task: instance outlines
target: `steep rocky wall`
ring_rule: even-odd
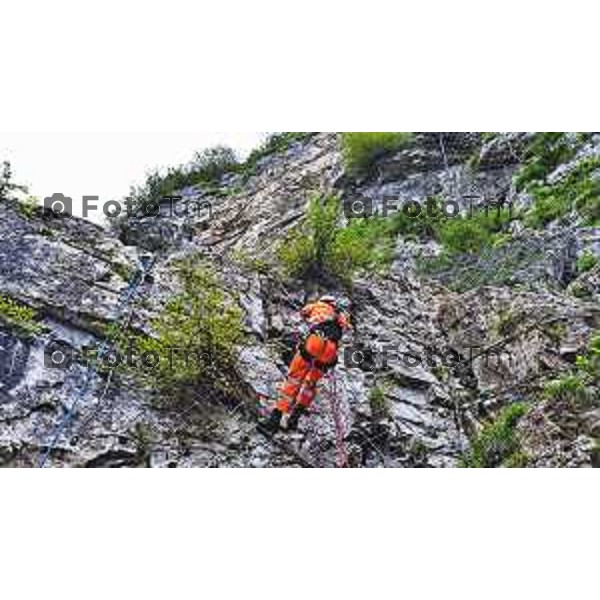
[[[351,365],[341,361],[333,379],[326,382],[314,412],[297,433],[268,441],[254,430],[259,398],[274,398],[299,324],[298,310],[311,295],[326,289],[282,279],[273,271],[253,267],[256,259],[271,260],[277,243],[304,216],[309,198],[316,193],[338,192],[342,199],[369,198],[378,208],[387,197],[425,201],[432,196],[460,199],[470,195],[527,204],[527,196],[516,192],[512,182],[527,135],[510,133],[485,143],[478,134],[420,134],[408,148],[380,161],[372,177],[358,182],[345,174],[337,134],[317,134],[261,161],[251,177],[227,176],[218,190],[184,189],[180,206],[204,204],[211,209],[200,214],[132,222],[121,236],[77,219],[43,219],[41,215],[25,216],[14,202],[0,203],[0,293],[37,310],[42,331],[25,333],[6,320],[0,322],[0,461],[9,466],[33,466],[58,430],[56,445],[47,464],[66,466],[333,466],[336,461],[335,429],[329,404],[334,388],[341,405],[350,460],[354,466],[455,466],[469,444],[469,437],[497,407],[526,397],[533,376],[566,370],[598,327],[598,282],[588,273],[591,295],[582,300],[566,293],[565,272],[583,246],[597,250],[598,232],[589,228],[563,240],[558,272],[542,258],[526,271],[540,289],[486,286],[460,293],[418,273],[414,263],[418,253],[438,253],[437,245],[398,237],[394,260],[387,274],[361,275],[353,284],[354,326],[344,345],[372,349],[378,358],[375,364]],[[44,348],[57,339],[76,349],[103,342],[109,324],[124,319],[121,302],[141,258],[149,251],[155,253],[156,265],[132,302],[131,325],[143,330],[177,289],[171,266],[175,260],[199,253],[213,261],[227,289],[233,293],[244,312],[247,341],[238,356],[239,391],[230,403],[207,390],[199,390],[191,401],[166,407],[157,403],[154,393],[128,377],[92,372],[76,361],[68,371],[44,367]],[[532,418],[522,426],[529,430],[531,459],[536,464],[590,465],[590,442],[600,421],[591,414],[582,430],[560,439],[561,451],[556,453],[556,434],[547,442],[542,434],[551,429]],[[425,356],[450,349],[461,357],[461,369],[448,368],[437,360],[408,364],[404,355]],[[493,365],[473,357],[473,348],[494,349],[498,344],[510,351],[512,363],[501,358]],[[543,328],[558,320],[566,330],[559,341]],[[500,331],[497,320],[510,313],[516,331]],[[377,403],[372,400],[374,389],[383,391]],[[474,155],[479,169],[470,167]],[[63,418],[67,427],[56,430]]]

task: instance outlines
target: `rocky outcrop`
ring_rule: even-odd
[[[326,288],[283,279],[271,268],[275,247],[303,216],[311,195],[336,191],[344,199],[369,198],[378,209],[391,198],[424,202],[431,197],[502,201],[517,199],[512,181],[527,135],[509,134],[486,141],[477,134],[420,134],[407,149],[380,161],[372,177],[356,182],[345,175],[337,134],[316,134],[260,161],[252,175],[227,175],[217,189],[185,188],[175,210],[160,217],[131,220],[123,228],[104,229],[81,220],[23,214],[14,202],[0,203],[0,295],[37,311],[35,330],[23,331],[13,320],[0,317],[0,461],[7,466],[34,466],[54,439],[48,463],[54,466],[334,466],[337,461],[339,428],[332,417],[331,402],[339,402],[346,448],[351,466],[456,466],[480,422],[508,403],[527,399],[543,378],[568,369],[600,324],[597,269],[578,277],[574,264],[583,248],[598,253],[597,230],[576,228],[570,235],[553,235],[555,253],[542,252],[522,268],[513,267],[511,281],[483,281],[467,290],[451,289],[457,274],[427,278],[417,270],[415,256],[440,252],[435,243],[398,238],[393,265],[386,274],[361,274],[352,287],[354,328],[345,341],[346,357],[323,386],[319,402],[298,433],[268,440],[255,431],[257,413],[274,396],[292,349],[303,301]],[[171,266],[178,260],[199,253],[212,263],[243,311],[247,337],[237,360],[238,386],[230,399],[200,385],[187,399],[166,405],[133,377],[95,369],[76,360],[66,368],[48,368],[48,349],[54,343],[78,356],[86,346],[102,345],[112,324],[127,322],[133,329],[144,330],[179,287]],[[534,465],[591,465],[598,420],[588,414],[574,434],[543,426],[546,413],[542,405],[521,424]],[[567,293],[575,281],[589,291],[581,297]],[[527,245],[546,234],[525,233]],[[353,361],[352,351],[360,351],[367,360]],[[141,265],[155,264],[146,278]]]

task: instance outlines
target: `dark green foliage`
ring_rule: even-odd
[[[36,311],[5,295],[0,295],[0,321],[5,323],[26,335],[33,334],[38,334],[42,332],[44,328],[36,322],[38,317]]]
[[[494,420],[486,424],[471,442],[471,447],[462,460],[462,466],[474,468],[487,468],[503,466],[526,466],[527,459],[521,449],[516,428],[519,421],[527,411],[527,407],[519,402],[503,408]]]
[[[574,157],[577,147],[573,140],[569,138],[567,134],[560,132],[540,132],[535,134],[525,150],[524,162],[515,179],[515,183],[518,190],[527,189],[535,182],[544,182],[549,174],[553,172],[557,167]]]
[[[420,215],[415,217],[409,217],[404,211],[400,211],[391,217],[391,227],[396,234],[413,235],[419,238],[434,238],[443,245],[445,254],[450,255],[476,253],[498,241],[499,234],[505,230],[512,219],[512,213],[510,209],[493,207],[474,210],[470,214],[463,216],[459,215],[452,217],[445,216],[436,198],[429,198],[427,204],[431,204],[431,209],[423,209]]]
[[[584,222],[589,225],[594,225],[600,222],[600,179],[597,173],[600,169],[600,158],[589,158],[582,161],[565,176],[555,183],[546,185],[533,185],[528,189],[536,201],[525,219],[527,224],[534,227],[541,227],[575,210],[584,218]]]
[[[386,396],[385,387],[381,385],[373,387],[369,395],[369,403],[373,420],[378,420],[388,418],[390,414],[390,408]]]
[[[306,140],[315,134],[308,132],[283,132],[269,135],[264,143],[260,146],[252,151],[244,163],[240,166],[239,170],[244,176],[248,177],[254,173],[257,165],[262,159],[273,154],[286,151],[293,143]]]
[[[347,170],[351,175],[364,175],[368,173],[375,162],[380,158],[402,148],[412,139],[412,133],[404,132],[344,132],[342,136],[342,150]]]
[[[547,180],[549,175],[561,165],[568,162],[574,158],[578,150],[587,139],[585,134],[571,135],[564,133],[546,132],[536,134],[526,150],[524,163],[514,181],[518,190],[524,189],[534,197],[534,204],[526,218],[526,223],[530,226],[539,228],[576,210],[584,219],[586,224],[592,225],[600,222],[600,180],[594,173],[600,169],[600,159],[593,157],[584,159],[557,182],[550,184]]]
[[[269,155],[287,150],[293,143],[306,139],[315,134],[299,132],[284,132],[270,135],[260,147],[252,151],[248,157],[243,163],[239,162],[234,151],[230,148],[225,146],[217,146],[197,152],[190,163],[162,170],[156,170],[148,174],[145,183],[140,186],[131,189],[130,196],[134,201],[135,208],[141,208],[150,203],[155,203],[166,197],[172,196],[186,187],[198,185],[214,194],[235,193],[233,189],[225,190],[217,186],[224,175],[229,174],[240,174],[244,179],[253,174],[259,161]]]
[[[586,387],[581,377],[577,374],[572,374],[547,382],[544,387],[543,396],[556,401],[566,400],[575,404],[579,403],[585,399],[586,391]]]
[[[436,236],[443,245],[446,252],[450,254],[461,254],[476,253],[493,244],[496,240],[499,233],[503,231],[510,222],[512,215],[509,209],[485,211],[481,210],[474,212],[472,216],[458,217],[441,221],[436,231]]]
[[[483,143],[487,143],[491,141],[499,135],[499,132],[482,132],[481,135],[481,139]]]
[[[542,326],[541,330],[557,347],[566,335],[567,329],[566,324],[562,322],[556,322]]]
[[[513,335],[518,324],[519,320],[518,316],[506,309],[498,311],[494,324],[492,328],[498,337],[505,338]]]
[[[360,269],[376,269],[385,266],[390,259],[393,241],[388,220],[375,217],[356,219],[352,219],[346,227],[341,227],[342,207],[337,197],[332,196],[324,198],[316,197],[312,200],[304,222],[285,238],[279,249],[279,257],[289,275],[301,278],[316,278],[329,276],[349,285],[354,273]]]
[[[32,219],[37,213],[41,211],[41,207],[37,197],[30,196],[25,199],[20,201],[19,200],[18,209],[22,216],[28,219]]]
[[[481,152],[484,145],[490,142],[499,135],[498,132],[482,132],[480,135],[480,145],[467,160],[466,164],[469,169],[474,172],[478,170],[480,165],[481,157]]]
[[[215,146],[196,153],[190,165],[190,171],[192,178],[196,180],[200,183],[217,184],[223,175],[236,170],[239,164],[234,150],[226,146]]]
[[[600,334],[592,337],[584,354],[577,357],[575,369],[571,372],[559,378],[550,381],[545,384],[542,393],[542,397],[550,401],[558,408],[565,408],[571,411],[577,411],[596,406],[600,400]]]
[[[389,217],[390,222],[390,226],[395,235],[402,235],[406,237],[412,236],[418,238],[435,238],[438,231],[444,221],[449,220],[442,211],[439,198],[435,197],[430,197],[427,201],[418,216],[410,216],[405,212],[404,207]]]
[[[577,263],[577,271],[580,273],[584,273],[591,270],[598,264],[599,260],[597,256],[592,252],[586,251],[578,258]]]
[[[234,366],[237,347],[244,339],[242,313],[234,300],[219,283],[215,272],[205,264],[187,260],[178,265],[178,274],[184,289],[167,303],[160,317],[152,322],[153,336],[136,336],[133,347],[140,353],[154,353],[160,357],[160,363],[152,369],[139,371],[147,382],[167,396],[173,396],[188,388],[201,384],[208,385],[226,394],[230,389],[234,376]]]
[[[224,146],[216,146],[196,153],[193,160],[186,165],[181,165],[177,167],[170,167],[166,170],[155,170],[147,175],[145,183],[141,186],[132,188],[130,194],[136,208],[140,208],[150,203],[158,202],[166,197],[172,196],[188,186],[199,185],[210,189],[214,188],[225,174],[236,171],[239,166],[235,153],[232,149]]]
[[[2,161],[2,168],[0,172],[0,200],[5,200],[12,196],[16,192],[27,192],[27,187],[25,186],[14,183],[13,178],[11,165],[9,161]]]
[[[586,352],[577,359],[576,366],[584,375],[586,383],[593,384],[600,383],[600,333],[591,339]]]

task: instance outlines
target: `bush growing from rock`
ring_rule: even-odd
[[[573,371],[561,377],[545,382],[541,396],[557,407],[565,406],[571,411],[577,411],[597,406],[600,401],[600,335],[596,335],[591,339],[585,352],[576,358],[576,364]]]
[[[37,314],[35,310],[16,301],[9,297],[4,295],[0,295],[0,322],[4,322],[10,326],[14,327],[19,331],[26,334],[38,334],[42,332],[43,328],[37,322]]]
[[[384,156],[400,149],[411,140],[413,134],[406,132],[346,132],[342,134],[342,150],[346,167],[349,172],[354,175],[363,175],[368,173],[375,161]]]
[[[577,271],[580,273],[584,273],[589,271],[593,269],[597,265],[599,260],[597,256],[593,253],[589,251],[586,251],[578,258],[577,263]]]
[[[575,209],[584,218],[584,222],[589,225],[594,225],[600,222],[600,179],[597,174],[600,170],[600,158],[591,158],[582,161],[565,176],[561,180],[549,185],[534,185],[529,189],[535,201],[526,218],[526,224],[535,227],[542,227],[553,221],[562,217]]]
[[[511,210],[507,208],[480,209],[465,217],[459,216],[449,217],[444,214],[436,198],[431,198],[427,201],[437,205],[431,213],[424,211],[417,217],[412,218],[401,211],[390,217],[391,222],[390,227],[395,234],[410,235],[415,235],[419,238],[432,238],[443,244],[445,254],[450,255],[480,252],[483,248],[496,244],[513,217]]]
[[[309,278],[332,277],[346,284],[350,283],[353,275],[360,269],[380,269],[390,260],[393,242],[388,221],[377,217],[352,219],[346,227],[342,226],[342,206],[336,196],[316,197],[312,200],[303,223],[289,234],[280,246],[278,253],[288,275],[300,278]]]
[[[266,157],[276,153],[284,152],[294,143],[308,139],[313,134],[309,132],[283,132],[272,134],[268,136],[264,143],[250,153],[248,157],[239,167],[239,170],[246,178],[253,174],[259,161]]]
[[[462,459],[462,466],[476,468],[487,468],[503,466],[525,466],[526,458],[521,449],[516,429],[517,424],[527,411],[527,407],[521,403],[516,403],[503,408],[495,419],[484,426],[471,442],[471,448]]]
[[[186,261],[178,265],[178,273],[183,289],[166,304],[161,315],[152,322],[153,336],[138,336],[135,340],[135,348],[141,354],[152,354],[160,356],[160,361],[156,367],[143,372],[145,379],[164,393],[172,395],[189,386],[209,385],[226,394],[231,388],[237,347],[244,340],[242,311],[222,286],[212,268],[194,261]]]
[[[546,178],[560,165],[573,158],[577,147],[575,141],[566,134],[561,132],[537,132],[525,150],[524,161],[515,178],[515,184],[518,190],[526,189],[537,182],[545,182]]]
[[[172,196],[184,188],[195,185],[202,185],[206,187],[214,187],[225,174],[234,171],[238,168],[238,162],[235,153],[231,148],[224,146],[215,146],[196,153],[192,161],[186,165],[182,165],[164,170],[155,170],[147,175],[146,180],[142,186],[132,187],[130,194],[136,208],[142,208],[147,204],[157,202],[166,197]]]
[[[5,200],[12,196],[13,192],[27,192],[27,187],[22,185],[16,184],[13,179],[11,163],[8,161],[2,161],[2,168],[0,172],[0,200]]]

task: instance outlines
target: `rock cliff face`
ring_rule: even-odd
[[[464,207],[465,198],[511,202],[525,208],[533,201],[526,192],[517,192],[514,183],[528,135],[507,133],[488,140],[479,134],[432,134],[417,134],[408,147],[378,161],[371,177],[357,180],[345,172],[338,134],[315,134],[261,160],[251,174],[225,176],[217,189],[184,188],[174,216],[136,220],[121,231],[105,229],[79,219],[43,218],[41,211],[28,215],[13,201],[0,202],[0,299],[14,308],[0,313],[0,462],[7,466],[35,466],[54,440],[45,464],[55,466],[334,466],[338,460],[340,429],[333,417],[331,403],[338,401],[349,464],[356,467],[457,466],[485,422],[516,401],[531,406],[516,428],[529,466],[591,466],[597,459],[596,441],[600,435],[600,403],[597,395],[586,404],[559,410],[548,399],[535,401],[543,381],[570,371],[600,325],[598,266],[580,275],[575,262],[585,252],[600,256],[600,228],[555,224],[535,231],[513,222],[510,241],[473,262],[458,263],[443,272],[425,275],[417,257],[437,255],[441,249],[435,241],[398,234],[391,267],[384,273],[359,273],[351,287],[354,326],[343,345],[373,351],[376,357],[358,364],[344,359],[323,385],[313,413],[295,434],[283,434],[270,441],[255,431],[259,400],[276,396],[299,324],[298,311],[306,300],[336,285],[281,278],[275,271],[257,265],[271,264],[277,244],[303,219],[312,195],[337,193],[343,202],[368,199],[379,210],[393,197],[425,203],[431,197],[452,199]],[[79,352],[88,345],[102,345],[112,324],[125,322],[143,331],[178,289],[171,270],[176,260],[199,253],[211,262],[243,311],[247,336],[236,361],[238,387],[230,397],[200,388],[182,403],[157,402],[156,393],[129,376],[91,369],[77,360],[67,369],[48,368],[46,347],[58,343]],[[600,154],[600,136],[591,136],[580,155]],[[151,272],[132,290],[138,265],[154,263]],[[510,265],[508,280],[497,276]],[[14,307],[31,312],[20,318]]]

